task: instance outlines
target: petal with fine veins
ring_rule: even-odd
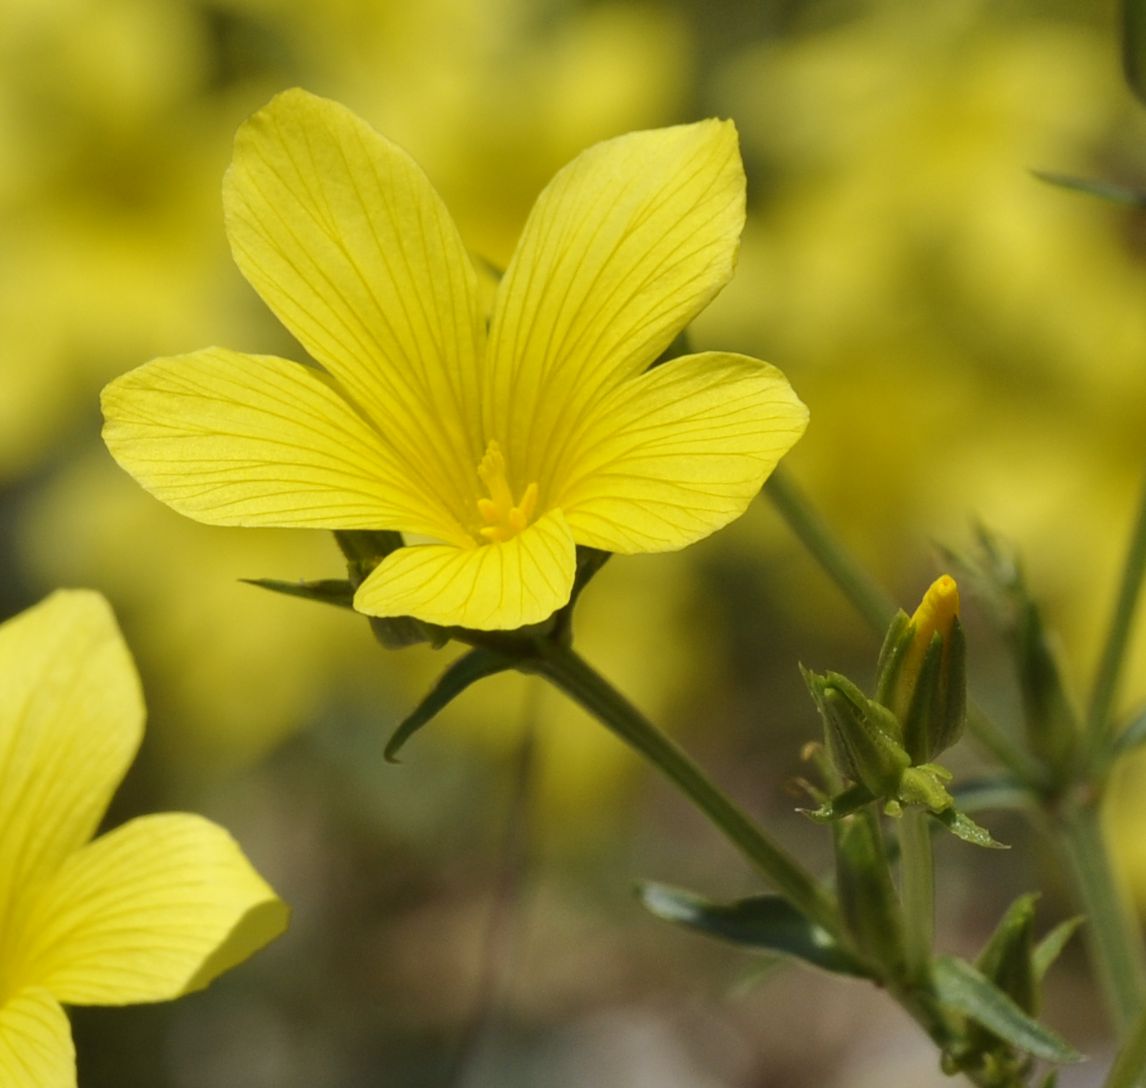
[[[578,543],[622,554],[679,549],[719,529],[743,513],[781,457],[794,445],[806,427],[807,411],[778,369],[750,357],[720,353],[706,353],[678,358],[620,386],[596,406],[593,414],[572,438],[554,481],[551,501],[561,507]]]
[[[468,480],[481,453],[477,361],[485,335],[473,267],[448,212],[420,168],[406,154],[341,105],[297,89],[281,93],[240,128],[223,189],[227,232],[239,268],[275,314],[377,424],[413,469],[430,466],[422,483],[437,494],[467,501],[469,496],[455,492],[458,479]]]
[[[0,626],[0,894],[0,955],[5,947],[11,916],[21,891],[43,877],[92,836],[138,747],[142,734],[144,711],[137,673],[105,599],[90,591],[62,591]]]
[[[496,298],[490,335],[488,431],[506,444],[506,458],[531,479],[547,480],[546,446],[552,436],[559,438],[587,404],[620,379],[641,372],[730,279],[744,218],[745,180],[733,124],[711,120],[690,125],[629,134],[589,148],[555,176],[536,202]]]
[[[444,505],[405,475],[405,467],[389,443],[354,410],[326,374],[277,357],[248,355],[215,348],[183,356],[155,360],[117,379],[103,391],[104,440],[119,463],[147,489],[182,514],[210,524],[345,529],[402,529],[449,539],[463,532]]]
[[[76,1088],[75,1054],[68,1020],[59,1003],[43,990],[27,990],[19,993],[0,1005],[0,1082],[7,1088]]]
[[[481,630],[512,629],[543,620],[569,600],[575,569],[575,544],[560,511],[552,511],[506,542],[459,548],[443,545],[420,545],[402,548],[386,557],[359,588],[354,601],[356,610],[375,616],[412,615],[427,622]]]
[[[162,814],[137,818],[101,837],[69,857],[56,875],[32,896],[23,913],[15,974],[28,985],[42,986],[67,1004],[120,1004],[170,999],[200,988],[284,931],[288,911],[248,862],[229,834],[210,821],[189,814]]]

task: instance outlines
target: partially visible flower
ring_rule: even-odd
[[[295,89],[278,96],[240,129],[224,192],[228,235],[240,270],[323,369],[216,348],[150,362],[104,390],[105,440],[118,461],[148,489],[181,513],[211,524],[397,530],[423,540],[387,556],[358,590],[355,606],[370,615],[412,615],[430,622],[481,629],[513,628],[542,620],[569,600],[576,543],[620,553],[678,550],[738,517],[806,426],[806,411],[778,370],[756,359],[721,352],[686,356],[650,370],[649,366],[731,277],[744,215],[744,175],[732,124],[713,121],[623,136],[592,147],[559,172],[537,201],[496,295],[487,328],[472,263],[443,205],[414,161],[343,107]]]
[[[200,988],[283,932],[287,910],[222,828],[196,815],[173,813],[139,817],[91,841],[111,797],[134,756],[142,735],[144,710],[134,666],[105,600],[91,591],[64,591],[0,626],[0,950],[0,1082],[7,1088],[70,1088],[76,1084],[75,1054],[63,1005],[116,1005],[172,999]]]

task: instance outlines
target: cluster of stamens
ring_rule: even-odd
[[[496,440],[491,440],[477,468],[477,472],[490,496],[477,498],[477,508],[484,524],[477,531],[486,542],[497,543],[507,541],[527,527],[536,507],[538,498],[538,485],[533,481],[526,487],[519,501],[515,502],[507,479],[505,459]]]

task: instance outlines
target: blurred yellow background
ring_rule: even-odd
[[[924,1039],[859,986],[786,971],[742,987],[754,962],[668,929],[639,912],[629,887],[646,876],[732,895],[756,889],[738,859],[604,731],[553,695],[506,678],[475,688],[408,746],[400,768],[380,759],[389,731],[448,660],[449,651],[382,652],[355,616],[266,594],[236,579],[340,577],[342,561],[327,534],[216,530],[181,520],[122,475],[99,443],[98,392],[104,382],[153,356],[213,345],[298,356],[227,256],[219,193],[236,125],[277,91],[295,84],[341,100],[415,155],[446,200],[475,253],[503,266],[533,198],[557,168],[591,142],[629,130],[719,114],[737,121],[749,175],[749,219],[736,280],[693,327],[694,345],[754,353],[781,366],[811,410],[812,426],[788,466],[849,544],[908,606],[935,573],[933,543],[964,544],[973,517],[1018,542],[1081,691],[1094,666],[1146,460],[1146,217],[1037,182],[1033,168],[1146,184],[1146,114],[1119,79],[1114,4],[1035,0],[798,0],[645,2],[537,0],[6,0],[0,20],[0,454],[0,606],[8,616],[58,585],[94,586],[110,597],[145,673],[150,737],[115,815],[156,807],[193,807],[227,823],[296,911],[292,931],[273,950],[200,995],[168,1008],[76,1014],[82,1085],[158,1088],[599,1085],[675,1088],[942,1083]],[[762,501],[731,529],[681,555],[613,560],[585,596],[577,634],[583,652],[797,850],[815,859],[822,844],[785,789],[816,726],[796,662],[868,675],[877,646]],[[1005,864],[944,844],[941,931],[951,948],[972,948],[1012,893],[1044,886],[1047,924],[1071,912],[1048,854],[1004,818],[1015,851]],[[1132,767],[1115,819],[1127,872],[1146,907],[1146,792]],[[992,701],[1001,671],[971,609],[971,662]],[[1146,624],[1139,622],[1123,706],[1146,700]],[[1081,961],[1068,959],[1050,1015],[1074,998]]]

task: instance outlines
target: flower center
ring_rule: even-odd
[[[476,470],[490,497],[477,498],[477,507],[483,523],[478,532],[485,542],[496,543],[507,541],[525,529],[536,507],[538,496],[538,485],[534,481],[526,487],[519,501],[515,503],[506,475],[505,459],[496,440],[491,440]]]

